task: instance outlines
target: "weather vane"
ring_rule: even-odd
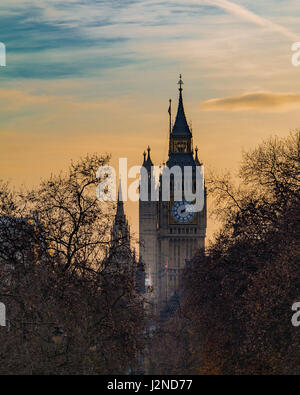
[[[182,80],[182,76],[180,73],[180,79],[178,83],[179,87],[180,86],[179,90],[182,91],[183,90],[182,85],[184,84]]]

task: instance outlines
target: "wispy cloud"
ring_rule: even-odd
[[[238,45],[249,48],[255,36],[261,37],[261,29],[252,28],[258,26],[271,32],[275,31],[294,41],[298,41],[296,35],[280,24],[282,20],[279,16],[275,23],[267,18],[265,8],[261,7],[258,14],[233,1],[225,0],[167,0],[163,2],[158,0],[69,0],[3,0],[0,5],[1,22],[0,29],[0,40],[6,43],[8,51],[8,66],[0,75],[1,83],[5,80],[28,79],[37,79],[41,80],[56,79],[98,77],[114,69],[116,74],[125,67],[138,67],[142,70],[149,69],[154,61],[162,68],[167,58],[171,62],[181,62],[183,58],[182,53],[188,48],[189,56],[198,68],[200,55],[212,63],[216,60],[207,56],[208,51],[223,59],[222,49],[228,53],[228,46],[235,51]],[[287,0],[286,13],[290,16],[295,14],[295,5]],[[264,45],[269,47],[269,41],[274,39],[269,34]],[[277,0],[269,0],[274,7]],[[234,23],[235,16],[238,23]]]
[[[295,40],[299,39],[299,36],[290,31],[285,27],[275,23],[264,17],[260,16],[244,7],[233,2],[226,0],[189,0],[195,3],[209,4],[221,8],[230,13],[238,17],[239,18],[270,30],[276,32],[280,33],[290,39]]]
[[[215,98],[201,103],[200,109],[204,111],[237,111],[252,110],[267,111],[290,110],[300,106],[300,94],[288,93],[257,92],[252,93],[245,93],[240,95],[223,98]]]

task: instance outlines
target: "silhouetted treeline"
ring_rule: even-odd
[[[120,241],[113,249],[110,244],[110,233],[114,211],[111,203],[100,204],[96,197],[96,188],[100,180],[96,176],[97,168],[108,163],[109,158],[94,155],[73,163],[67,173],[54,176],[40,184],[38,188],[28,192],[11,191],[5,182],[0,183],[0,300],[7,307],[7,328],[0,328],[0,374],[106,374],[113,373],[126,374],[143,349],[144,337],[144,319],[143,302],[135,287],[135,263],[127,248],[123,248]],[[125,261],[126,271],[118,269]],[[121,255],[128,250],[128,256]]]

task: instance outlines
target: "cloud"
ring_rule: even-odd
[[[194,2],[198,3],[209,4],[221,8],[226,11],[242,19],[275,32],[281,33],[286,37],[293,40],[298,40],[299,37],[295,34],[291,32],[286,28],[267,19],[258,15],[244,7],[235,3],[231,2],[227,0],[191,0]]]
[[[1,23],[0,28],[0,39],[7,45],[8,67],[1,71],[0,80],[32,79],[39,80],[95,77],[100,78],[113,70],[116,75],[123,68],[144,70],[157,65],[163,68],[167,61],[174,64],[187,58],[182,54],[187,51],[189,59],[198,64],[200,58],[206,58],[210,64],[215,61],[215,57],[226,58],[220,53],[240,46],[241,50],[252,45],[255,35],[261,40],[261,29],[254,30],[252,25],[262,27],[271,32],[277,31],[285,37],[295,40],[295,35],[286,28],[252,12],[244,7],[228,0],[191,0],[183,2],[179,0],[115,0],[112,2],[107,0],[10,0],[0,4]],[[289,2],[285,7],[287,15],[295,14],[294,6]],[[267,47],[274,38],[269,35],[261,45]],[[272,10],[276,9],[275,0],[271,0]],[[259,12],[265,16],[265,6]],[[233,19],[238,17],[238,29]],[[282,14],[277,19],[282,21]],[[229,53],[227,59],[233,55]]]
[[[300,107],[300,94],[290,93],[255,92],[251,93],[245,93],[240,95],[223,98],[215,98],[201,103],[200,108],[203,111],[242,111],[246,110],[273,111],[282,111],[289,110]]]

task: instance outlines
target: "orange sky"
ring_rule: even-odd
[[[127,157],[130,165],[139,165],[142,161],[142,153],[150,144],[152,159],[157,166],[166,160],[168,141],[168,99],[173,98],[173,117],[177,107],[177,84],[179,73],[183,73],[184,87],[184,102],[187,118],[192,121],[194,142],[199,148],[199,155],[207,170],[237,170],[242,151],[255,146],[271,135],[283,136],[300,126],[300,67],[293,67],[291,46],[300,34],[298,19],[299,0],[282,1],[268,0],[262,2],[215,0],[185,2],[174,0],[163,3],[153,0],[118,2],[119,6],[114,8],[106,2],[64,2],[64,7],[59,7],[61,0],[54,2],[39,1],[39,8],[28,8],[34,0],[11,0],[0,4],[2,19],[0,38],[7,46],[7,67],[0,67],[0,178],[6,180],[17,186],[24,184],[29,187],[37,184],[40,179],[67,167],[71,159],[75,160],[88,153],[111,153],[113,165],[117,163],[119,157]],[[137,233],[137,204],[129,203],[126,210],[133,229]],[[208,234],[211,238],[215,225],[209,220]]]
[[[1,178],[10,180],[12,185],[36,185],[40,179],[67,167],[71,159],[75,160],[86,154],[95,152],[112,154],[112,163],[117,169],[119,157],[127,157],[129,166],[142,164],[142,153],[149,143],[153,162],[157,165],[161,164],[166,158],[168,143],[168,118],[166,100],[154,100],[147,103],[131,97],[119,101],[115,100],[98,103],[81,103],[62,99],[58,101],[44,97],[40,101],[35,98],[20,98],[21,106],[40,106],[43,110],[34,119],[31,117],[18,119],[1,131],[0,162]],[[194,142],[199,148],[199,155],[205,166],[206,171],[215,169],[219,171],[228,169],[233,171],[237,170],[241,156],[241,151],[255,146],[264,139],[274,134],[282,136],[300,125],[300,113],[297,108],[281,112],[259,112],[255,109],[243,112],[211,111],[200,111],[198,100],[189,100],[188,77],[186,80],[184,101],[188,119],[192,119]],[[133,232],[138,232],[137,221],[137,203],[129,203],[126,206]],[[15,92],[16,98],[11,95],[12,106],[18,106],[19,93]],[[214,228],[213,223],[209,222],[208,233],[210,237]],[[176,84],[170,88],[173,97],[177,95]],[[173,107],[177,108],[177,97]],[[47,114],[42,113],[47,106]],[[59,131],[56,125],[60,125]]]

